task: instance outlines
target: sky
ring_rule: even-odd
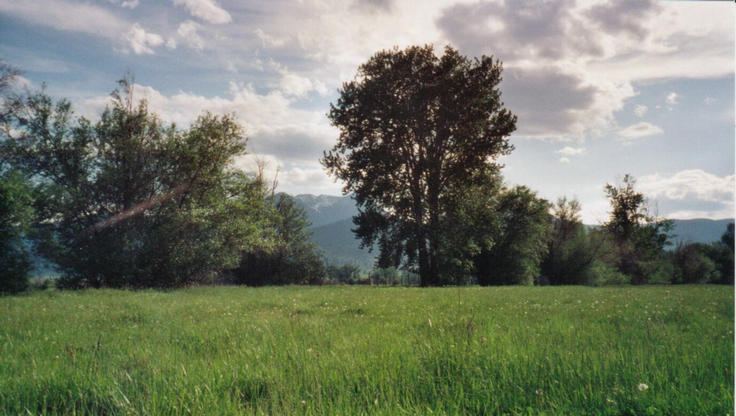
[[[278,169],[278,189],[287,193],[341,195],[342,185],[329,178],[319,163],[322,152],[334,146],[339,132],[325,117],[343,82],[353,80],[358,67],[379,50],[432,43],[439,55],[447,44],[469,57],[492,55],[503,62],[502,98],[506,107],[518,116],[517,130],[509,139],[516,149],[501,160],[507,185],[527,185],[552,202],[563,196],[581,201],[583,221],[594,225],[605,220],[609,206],[603,190],[605,183],[618,184],[627,172],[637,179],[637,188],[648,197],[651,211],[664,218],[732,218],[734,214],[734,28],[736,9],[732,1],[562,0],[334,0],[0,0],[0,58],[23,71],[23,83],[30,88],[44,87],[51,96],[70,99],[77,113],[95,119],[106,105],[117,81],[127,73],[134,75],[137,96],[147,99],[152,111],[184,128],[204,111],[235,114],[247,132],[249,155],[235,160],[235,166],[252,171],[259,161],[266,164],[266,173],[273,176]]]

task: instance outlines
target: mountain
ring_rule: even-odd
[[[708,243],[720,241],[722,235],[726,230],[728,224],[734,222],[734,219],[721,219],[717,220],[705,219],[690,219],[686,220],[676,219],[674,221],[671,241],[676,245],[680,242],[687,242]]]
[[[370,252],[366,249],[361,249],[359,240],[355,238],[354,233],[350,230],[355,227],[351,218],[347,218],[314,228],[312,228],[313,234],[309,239],[322,249],[329,263],[340,265],[350,263],[358,265],[366,271],[371,270],[375,260],[376,252]]]
[[[312,226],[314,228],[345,219],[350,218],[357,214],[357,209],[353,200],[347,196],[338,196],[301,194],[294,196],[294,199],[303,207]]]

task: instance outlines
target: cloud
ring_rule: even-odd
[[[671,106],[678,104],[679,99],[680,97],[677,93],[673,92],[670,92],[666,97],[666,101],[665,99],[666,104],[670,105]]]
[[[228,114],[233,113],[244,126],[249,140],[248,148],[260,154],[273,154],[286,162],[301,163],[318,160],[324,150],[331,147],[338,135],[337,129],[329,125],[323,110],[313,111],[293,107],[294,99],[277,90],[262,94],[257,92],[252,85],[230,82],[229,97],[208,97],[187,92],[181,92],[168,96],[149,86],[135,85],[136,96],[147,100],[151,110],[159,115],[164,121],[173,122],[181,126],[189,125],[205,110],[218,114]],[[98,96],[82,100],[77,107],[80,113],[90,118],[95,118],[109,101],[108,96]]]
[[[286,67],[272,60],[270,64],[276,71],[279,74],[280,78],[278,85],[279,90],[286,95],[291,97],[302,98],[312,91],[316,91],[322,96],[326,95],[328,91],[324,83],[290,72]]]
[[[196,23],[192,21],[188,20],[180,24],[177,29],[177,33],[184,41],[188,46],[194,49],[198,50],[202,50],[204,46],[204,42],[197,32],[197,31],[200,26]]]
[[[512,110],[519,114],[518,134],[542,138],[579,139],[615,128],[614,113],[622,109],[627,100],[637,95],[632,85],[642,81],[670,79],[678,77],[705,78],[728,76],[734,72],[733,44],[734,30],[730,11],[724,3],[706,8],[676,2],[629,0],[602,2],[566,0],[550,0],[543,2],[482,0],[478,2],[458,4],[445,8],[436,22],[445,37],[463,52],[470,55],[493,54],[504,62],[504,99]],[[514,72],[540,72],[544,68],[557,68],[540,73],[536,79],[515,78]],[[533,83],[539,97],[538,102],[530,98],[535,95],[515,85]],[[561,96],[567,96],[570,101],[561,101],[554,109],[549,103]],[[566,79],[565,87],[557,87],[558,79]],[[695,22],[712,22],[706,27]]]
[[[231,15],[226,10],[219,6],[215,0],[172,0],[175,5],[185,7],[191,15],[209,23],[220,24],[229,23],[232,19]]]
[[[125,8],[134,9],[139,5],[139,0],[131,0],[127,1],[123,1],[121,4],[121,7]]]
[[[695,199],[701,201],[726,203],[733,204],[734,199],[735,175],[729,175],[721,177],[707,172],[701,169],[682,170],[670,176],[658,174],[643,176],[637,182],[638,189],[650,198],[662,198],[672,200],[678,200]]]
[[[585,148],[576,148],[569,146],[565,147],[555,152],[567,156],[574,156],[583,154],[585,152]]]
[[[139,23],[132,24],[104,8],[96,5],[58,0],[28,0],[24,1],[0,2],[0,12],[12,15],[32,23],[62,31],[84,33],[109,39],[122,46],[119,50],[126,54],[131,51],[136,54],[154,54],[153,48],[163,45],[163,38],[158,34],[146,31]],[[134,8],[137,2],[122,2],[121,7]]]
[[[640,122],[633,125],[627,127],[619,131],[618,134],[623,141],[627,142],[644,137],[661,134],[664,132],[660,127],[647,122]]]
[[[32,23],[60,30],[92,34],[110,38],[118,38],[120,34],[125,32],[129,24],[104,8],[95,5],[78,3],[61,0],[28,0],[24,1],[0,1],[0,12],[12,15]]]
[[[559,162],[563,163],[568,164],[570,163],[570,159],[567,157],[561,157],[559,160]]]
[[[279,157],[271,154],[249,154],[238,158],[233,163],[234,167],[250,173],[255,174],[262,170],[264,178],[270,183],[276,182],[278,192],[286,192],[293,195],[306,193],[315,194],[328,194],[333,195],[341,193],[342,185],[327,177],[322,167],[316,162],[296,166],[284,163]]]
[[[141,26],[136,23],[125,35],[125,39],[135,54],[153,54],[154,52],[153,48],[157,47],[163,44],[164,42],[163,38],[159,35],[154,33],[146,32]]]
[[[253,32],[262,42],[262,47],[279,47],[284,45],[286,41],[284,39],[275,37],[270,35],[266,33],[260,28],[256,28]]]
[[[517,135],[546,137],[557,136],[579,136],[583,134],[587,126],[594,124],[589,118],[580,116],[595,102],[597,91],[595,87],[585,84],[584,80],[575,75],[566,73],[556,67],[524,68],[509,68],[504,71],[504,79],[500,86],[506,106],[519,117]]]
[[[649,32],[648,27],[649,19],[656,16],[661,10],[654,0],[617,0],[617,1],[594,5],[586,13],[588,17],[606,32],[617,35],[622,34],[628,35],[637,40],[642,40],[648,36]]]
[[[649,108],[645,105],[637,105],[634,110],[635,115],[640,118],[644,116],[646,113],[648,109]]]

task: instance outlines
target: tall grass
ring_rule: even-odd
[[[351,287],[201,288],[165,292],[100,290],[77,292],[50,291],[0,299],[0,414],[151,415],[307,414],[317,415],[488,414],[534,415],[581,414],[610,415],[725,415],[732,412],[734,384],[734,287],[706,286],[607,288],[565,287],[444,288],[440,289]]]

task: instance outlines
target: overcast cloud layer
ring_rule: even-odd
[[[340,185],[327,178],[317,160],[334,142],[338,133],[324,117],[342,82],[352,79],[358,66],[379,49],[433,43],[439,54],[448,43],[469,56],[492,55],[504,62],[503,100],[519,118],[517,131],[511,138],[517,149],[505,159],[508,184],[526,184],[551,200],[564,195],[581,199],[586,222],[599,222],[607,215],[602,186],[630,173],[639,178],[639,186],[656,204],[660,214],[681,218],[734,216],[734,8],[730,2],[675,2],[635,0],[599,1],[551,0],[423,1],[421,8],[414,1],[291,1],[245,2],[233,0],[107,0],[94,3],[78,0],[0,0],[0,57],[26,71],[25,77],[36,86],[46,80],[50,93],[71,98],[80,113],[93,116],[103,108],[116,79],[129,70],[136,76],[137,90],[164,119],[186,126],[203,110],[219,113],[234,112],[247,129],[251,154],[236,165],[252,169],[256,159],[267,162],[273,175],[278,168],[280,189],[288,192],[340,194]]]

